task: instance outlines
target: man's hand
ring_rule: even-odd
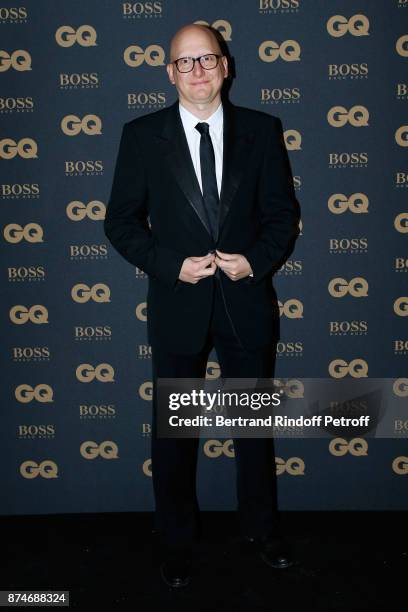
[[[229,254],[216,250],[217,255],[215,261],[216,265],[221,268],[230,279],[234,281],[239,280],[246,277],[253,272],[249,263],[245,256],[240,254]]]
[[[215,273],[217,267],[215,263],[215,254],[211,253],[201,257],[187,257],[183,263],[179,275],[179,280],[195,284],[200,280]]]

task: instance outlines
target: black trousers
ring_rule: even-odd
[[[212,313],[206,344],[198,354],[188,355],[164,352],[159,346],[152,346],[153,386],[153,404],[151,449],[152,459],[152,475],[156,508],[155,517],[155,527],[161,536],[163,545],[170,551],[191,549],[198,540],[201,533],[199,509],[196,493],[196,473],[199,438],[183,439],[158,438],[157,433],[157,406],[155,401],[157,378],[204,378],[209,352],[215,348],[220,366],[222,377],[241,378],[268,378],[274,376],[276,345],[267,345],[259,349],[250,351],[244,349],[237,338],[225,308],[218,278],[215,285]],[[273,533],[278,527],[276,485],[276,474],[273,439],[263,438],[235,438],[233,442],[235,455],[238,516],[242,534],[256,537]]]

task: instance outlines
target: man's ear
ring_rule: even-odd
[[[168,64],[167,63],[166,68],[170,82],[174,85],[175,84],[173,70],[174,72],[174,65],[172,64]]]

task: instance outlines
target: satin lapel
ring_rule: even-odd
[[[170,169],[175,179],[209,235],[211,235],[210,229],[207,221],[202,194],[195,172],[179,112],[178,101],[170,107],[166,122],[162,133],[159,138],[165,156]]]
[[[254,134],[244,126],[237,124],[233,105],[225,101],[223,105],[224,111],[223,157],[223,169],[221,191],[219,217],[219,236],[221,233],[227,216],[230,211],[232,201],[248,162],[250,152],[254,139]]]

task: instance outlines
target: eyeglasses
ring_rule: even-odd
[[[173,62],[176,66],[177,70],[182,73],[186,73],[192,71],[194,68],[196,61],[199,61],[203,69],[209,70],[214,69],[218,64],[219,59],[223,55],[211,54],[207,54],[196,58],[188,57],[179,58]]]

